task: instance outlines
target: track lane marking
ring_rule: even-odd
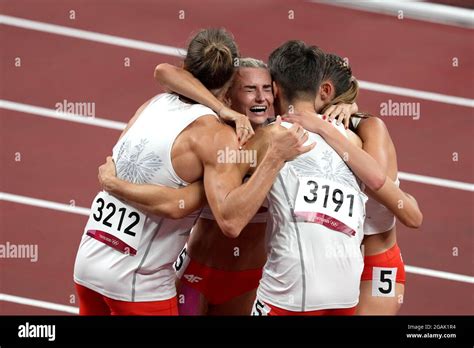
[[[6,25],[53,34],[107,44],[124,47],[178,57],[183,57],[186,55],[186,51],[176,47],[158,44],[101,33],[79,29],[43,22],[30,20],[22,18],[4,15],[0,15],[0,24]]]
[[[323,0],[306,0],[311,3],[335,6],[375,13],[388,15],[396,17],[399,15],[399,11],[403,11],[404,18],[408,18],[416,20],[440,24],[457,26],[464,28],[474,28],[474,11],[470,9],[435,3],[417,0],[379,1],[381,0],[363,1],[345,1]]]
[[[63,312],[74,314],[79,314],[79,308],[77,307],[60,304],[39,300],[23,297],[8,294],[0,293],[0,301],[10,302],[13,303],[46,309]]]
[[[67,113],[52,109],[26,104],[5,100],[0,100],[0,109],[3,109],[20,112],[32,115],[47,117],[73,122],[96,126],[106,128],[118,130],[122,130],[126,127],[126,123],[107,119],[86,116],[77,114]]]
[[[0,15],[0,24],[59,35],[124,47],[167,55],[181,57],[186,56],[186,50],[181,48],[163,45],[132,39],[84,30],[58,25],[16,17],[4,15]],[[474,108],[474,99],[472,99],[413,89],[382,84],[373,82],[358,80],[361,89],[387,94],[405,96],[448,104]]]
[[[415,274],[442,279],[455,281],[468,283],[470,284],[474,284],[474,277],[466,275],[453,273],[449,272],[431,269],[413,266],[405,265],[405,269],[407,273]]]
[[[81,215],[88,216],[90,215],[90,209],[82,207],[67,205],[69,204],[60,203],[47,200],[40,199],[24,196],[18,195],[2,192],[0,192],[0,201],[6,201],[26,205],[38,207],[53,210]]]
[[[408,181],[417,183],[421,183],[431,185],[442,187],[467,191],[474,192],[474,184],[446,179],[416,174],[404,172],[399,172],[398,174],[400,180]]]

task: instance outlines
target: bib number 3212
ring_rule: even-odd
[[[344,233],[351,236],[355,235],[357,230],[360,225],[360,221],[364,212],[364,207],[363,202],[360,198],[360,193],[353,188],[328,179],[309,177],[300,177],[298,191],[294,209],[296,217],[308,222],[320,224],[332,230]]]
[[[105,192],[100,192],[95,198],[94,202],[91,209],[91,214],[86,229],[89,236],[123,253],[131,255],[136,255],[138,246],[145,221],[146,216],[142,213]]]

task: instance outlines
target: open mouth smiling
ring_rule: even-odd
[[[256,115],[261,116],[265,115],[266,112],[268,108],[264,105],[257,105],[253,106],[249,109],[252,113]]]

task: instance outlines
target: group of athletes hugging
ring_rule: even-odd
[[[395,148],[385,125],[379,118],[359,112],[356,103],[358,84],[350,68],[342,58],[296,40],[286,42],[271,53],[267,64],[254,58],[241,58],[233,37],[223,29],[206,29],[198,32],[190,42],[182,68],[162,63],[155,68],[155,79],[171,92],[154,96],[139,108],[113,148],[113,153],[99,169],[99,181],[103,190],[95,197],[76,257],[74,279],[82,315],[311,315],[396,314],[403,301],[405,274],[403,262],[396,238],[395,218],[408,227],[416,228],[421,225],[422,215],[415,198],[399,189]],[[235,156],[242,153],[253,154],[254,161],[234,160],[253,156]]]

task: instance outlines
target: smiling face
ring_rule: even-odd
[[[231,108],[249,117],[250,122],[255,126],[264,124],[268,118],[273,116],[273,102],[272,83],[270,74],[268,70],[264,68],[256,68],[240,67],[234,78],[233,84],[228,93]]]

